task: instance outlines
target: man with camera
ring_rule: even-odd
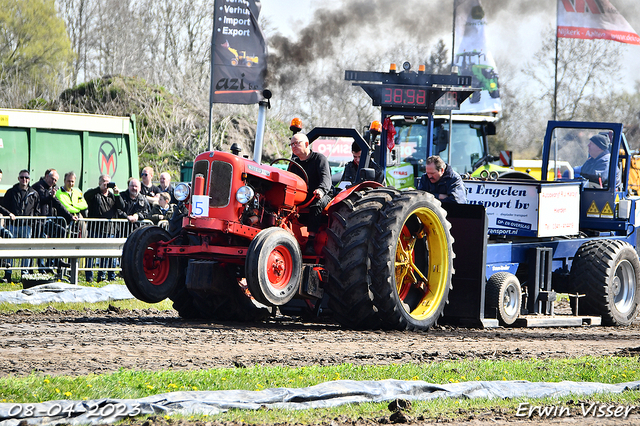
[[[68,225],[78,220],[77,215],[70,213],[67,209],[56,196],[59,173],[54,169],[47,169],[43,177],[31,187],[39,194],[40,207],[39,208],[40,215],[49,218],[37,224],[34,233],[36,237],[43,238],[62,238],[66,236]],[[54,272],[50,268],[56,263],[53,259],[38,259],[37,262],[40,273]]]
[[[119,190],[115,183],[111,181],[110,175],[104,174],[99,177],[99,186],[86,191],[84,195],[88,205],[88,214],[90,218],[96,218],[111,219],[118,218],[119,211],[124,209],[124,204],[121,198]],[[95,238],[106,238],[113,235],[113,226],[107,226],[103,223],[90,222],[89,225],[89,236]],[[100,267],[113,267],[114,263],[112,258],[108,260],[100,259]],[[88,270],[86,273],[86,282],[93,282],[93,271]],[[115,279],[115,271],[108,271],[108,279],[111,281]],[[98,272],[98,282],[102,281],[105,275],[104,271]],[[88,267],[91,268],[94,260],[90,258]]]

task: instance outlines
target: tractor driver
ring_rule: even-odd
[[[426,172],[421,178],[418,184],[418,189],[431,193],[438,199],[443,202],[448,202],[462,204],[466,204],[466,190],[460,175],[456,172],[438,156],[434,155],[427,158],[426,163]]]
[[[320,225],[322,211],[330,201],[331,197],[331,188],[332,184],[329,164],[327,159],[323,154],[311,151],[308,138],[304,133],[296,133],[291,139],[290,145],[293,155],[292,160],[299,164],[306,173],[308,178],[308,194],[305,203],[313,199],[309,207],[310,212],[307,224],[309,234],[309,238],[304,253],[306,255],[315,255],[314,247],[315,237]],[[302,172],[294,165],[290,165],[288,170],[302,177]]]
[[[588,146],[588,159],[581,167],[574,170],[584,178],[597,185],[601,188],[607,187],[610,161],[610,148],[611,144],[608,136],[601,133],[591,137]]]

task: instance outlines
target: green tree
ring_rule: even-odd
[[[57,16],[54,0],[0,0],[0,84],[2,95],[2,104],[6,106],[21,106],[28,100],[35,98],[50,98],[56,96],[59,89],[66,84],[64,80],[73,59],[70,41],[66,31],[64,21]]]

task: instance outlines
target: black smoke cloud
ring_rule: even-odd
[[[369,41],[373,43],[395,38],[409,38],[417,41],[427,39],[446,30],[447,26],[451,27],[451,12],[440,6],[438,1],[408,1],[404,4],[396,1],[384,0],[347,0],[337,9],[317,9],[309,25],[299,30],[295,39],[290,39],[279,34],[269,36],[269,65],[267,81],[269,85],[285,86],[295,74],[302,72],[307,65],[315,60],[333,57],[338,54],[337,47],[348,43],[350,39],[355,40],[364,33],[374,34],[375,40]]]
[[[395,0],[344,0],[339,8],[328,9],[320,8],[316,10],[310,24],[297,31],[297,37],[290,39],[278,33],[269,37],[269,62],[267,80],[268,86],[284,86],[299,73],[304,73],[307,66],[315,60],[334,57],[340,53],[336,50],[350,40],[356,41],[362,34],[374,35],[369,39],[370,43],[383,43],[390,44],[403,41],[425,46],[435,38],[450,34],[453,20],[453,0],[406,0],[402,2]],[[513,22],[516,16],[524,17],[542,12],[555,13],[555,0],[537,0],[525,1],[503,0],[485,0],[481,2],[491,23],[498,19],[502,22]]]

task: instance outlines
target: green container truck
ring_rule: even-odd
[[[135,116],[127,117],[29,110],[0,109],[0,168],[3,172],[3,177],[0,183],[0,197],[16,183],[19,172],[23,169],[29,170],[34,184],[42,176],[47,169],[54,168],[59,172],[61,182],[66,172],[72,171],[76,172],[76,186],[83,191],[97,186],[100,174],[109,174],[118,187],[126,189],[128,178],[139,174],[136,125]]]

